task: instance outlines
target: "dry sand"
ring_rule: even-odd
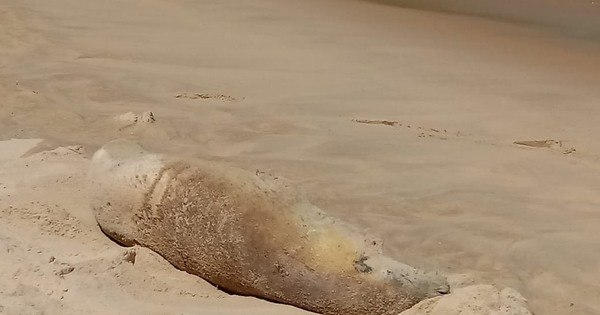
[[[87,204],[85,185],[89,154],[114,137],[133,139],[153,151],[217,160],[286,177],[300,187],[315,204],[385,240],[386,250],[397,260],[453,276],[453,282],[484,283],[513,287],[524,295],[536,314],[600,314],[600,208],[600,145],[596,137],[600,134],[600,47],[593,29],[582,36],[552,27],[424,11],[353,0],[142,1],[0,0],[0,135],[0,186],[0,313],[13,314],[181,314],[302,314],[301,310],[252,298],[226,295],[200,279],[175,270],[158,256],[139,247],[129,251],[110,242],[98,229]],[[590,21],[569,3],[548,0],[572,21]],[[595,5],[585,13],[597,18]],[[525,8],[538,16],[535,4]]]

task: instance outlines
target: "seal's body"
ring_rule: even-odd
[[[397,314],[424,299],[446,293],[450,290],[444,278],[424,273],[382,255],[380,243],[368,240],[348,227],[326,216],[322,211],[301,198],[278,179],[272,179],[215,163],[203,161],[178,161],[145,152],[141,147],[129,142],[117,141],[106,145],[94,154],[90,172],[93,211],[102,230],[113,239],[125,245],[139,244],[157,252],[178,268],[199,276],[225,290],[237,294],[250,295],[288,304],[324,314]]]

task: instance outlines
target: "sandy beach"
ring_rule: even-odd
[[[317,206],[383,240],[386,251],[396,260],[421,268],[438,271],[459,284],[491,284],[520,291],[535,314],[600,314],[600,194],[600,123],[600,2],[545,0],[507,1],[500,11],[491,1],[467,1],[449,7],[430,0],[415,6],[413,1],[308,0],[304,1],[250,0],[245,1],[173,0],[122,1],[30,0],[0,0],[0,314],[310,314],[298,308],[224,293],[203,280],[176,269],[148,249],[119,247],[101,232],[89,208],[87,184],[90,157],[102,144],[114,139],[130,139],[155,152],[224,162],[244,169],[284,177],[300,189]]]

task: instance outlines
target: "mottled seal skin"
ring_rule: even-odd
[[[177,268],[199,276],[226,291],[242,295],[249,295],[296,306],[308,310],[325,314],[363,315],[368,314],[397,314],[424,299],[448,293],[449,288],[445,278],[417,270],[383,255],[380,243],[366,238],[349,227],[327,216],[319,209],[298,196],[285,182],[216,163],[197,160],[176,160],[147,152],[132,142],[115,141],[107,144],[93,155],[90,172],[92,208],[101,228],[109,237],[124,245],[139,245],[147,247],[160,254]]]

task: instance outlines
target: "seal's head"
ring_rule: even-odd
[[[134,213],[143,203],[147,193],[158,177],[163,166],[160,155],[148,153],[138,145],[132,142],[124,140],[116,140],[106,144],[93,155],[90,168],[89,176],[91,203],[91,208],[101,228],[108,236],[122,244],[128,246],[134,245],[136,229]]]

